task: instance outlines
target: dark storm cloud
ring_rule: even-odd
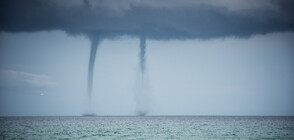
[[[175,39],[198,38],[206,38],[230,36],[245,37],[255,34],[260,34],[281,31],[292,31],[294,28],[293,9],[292,11],[293,2],[289,0],[271,1],[260,1],[267,5],[271,4],[277,8],[257,7],[250,8],[240,8],[236,10],[230,10],[241,5],[233,5],[227,6],[222,4],[214,3],[200,2],[196,3],[189,0],[178,1],[174,0],[169,1],[159,0],[158,1],[152,0],[148,2],[138,0],[114,1],[116,0],[104,1],[81,1],[75,0],[76,4],[71,4],[65,1],[25,0],[2,0],[0,3],[0,31],[13,32],[29,32],[49,30],[63,30],[71,34],[88,34],[86,35],[99,34],[101,38],[112,37],[123,35],[142,36],[152,39]]]

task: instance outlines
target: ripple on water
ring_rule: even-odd
[[[101,138],[110,139],[116,138],[127,139],[194,139],[200,138],[207,139],[221,138],[226,139],[294,139],[294,117],[218,117],[190,116],[184,117],[167,116],[163,117],[0,117],[0,138],[6,139],[78,139],[97,139]]]

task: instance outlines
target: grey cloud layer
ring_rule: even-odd
[[[243,3],[235,4],[231,4],[218,2],[211,0],[207,2],[203,1],[198,2],[194,2],[190,0],[179,1],[175,0],[168,1],[160,0],[157,1],[153,0],[146,2],[138,0],[117,1],[113,0],[107,1],[102,0],[98,1],[75,1],[75,5],[68,6],[68,2],[63,2],[39,0],[2,0],[0,3],[0,31],[13,32],[30,32],[48,30],[63,30],[71,34],[98,34],[102,37],[109,38],[123,35],[140,36],[144,36],[151,39],[175,39],[198,38],[206,38],[230,36],[245,37],[255,34],[260,34],[281,31],[293,31],[294,27],[293,10],[290,9],[293,4],[290,0],[270,1],[261,1],[255,4],[250,0],[251,4],[240,6]]]

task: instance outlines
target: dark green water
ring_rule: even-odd
[[[165,116],[131,117],[124,117],[0,117],[0,139],[294,139],[294,117],[244,117],[196,116]]]

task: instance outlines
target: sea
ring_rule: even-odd
[[[44,139],[185,139],[183,140],[190,139],[294,139],[294,117],[244,116],[102,116],[80,117],[0,117],[0,139],[37,139],[35,140]]]

